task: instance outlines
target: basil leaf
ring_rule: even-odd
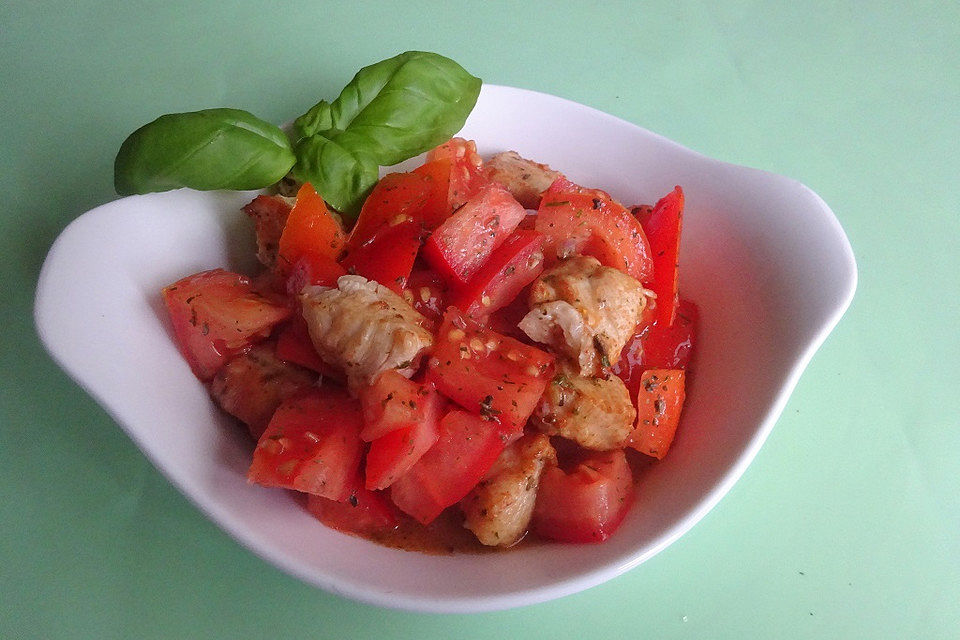
[[[392,165],[428,150],[447,140],[461,128],[476,102],[482,83],[454,61],[434,53],[410,51],[361,69],[332,104],[322,100],[295,121],[293,129],[298,139],[296,176],[311,183],[325,199],[349,217],[358,210],[366,188],[370,165]],[[345,157],[353,159],[352,166],[357,173],[349,179],[343,167],[334,167],[327,164]],[[324,139],[320,144],[303,144],[317,135]],[[331,142],[336,143],[336,154],[328,147]],[[340,209],[337,202],[346,203],[347,209]],[[320,151],[325,157],[310,157]]]
[[[286,135],[277,127],[261,120],[246,111],[231,109],[211,109],[194,112],[165,115],[135,131],[123,143],[116,157],[114,169],[115,190],[122,195],[153,192],[186,187],[202,190],[231,189],[240,190],[262,188],[277,182],[291,169],[296,159]]]
[[[320,134],[316,134],[297,143],[296,154],[299,160],[293,171],[294,177],[301,182],[310,182],[328,203],[347,217],[354,219],[359,212],[364,200],[379,178],[379,168],[377,163],[362,154],[356,154]]]

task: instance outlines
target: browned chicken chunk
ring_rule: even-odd
[[[518,325],[532,340],[552,346],[556,352],[577,362],[582,375],[600,375],[603,369],[615,364],[619,359],[622,348],[633,334],[646,304],[645,290],[636,279],[615,269],[601,265],[594,257],[575,256],[562,260],[558,265],[541,275],[532,286],[529,299],[531,309]]]
[[[584,448],[601,451],[613,450],[624,447],[634,428],[636,413],[626,386],[620,378],[612,374],[605,377],[585,377],[577,374],[575,368],[566,363],[560,363],[554,378],[547,388],[529,421],[546,435],[558,435],[576,442]]]
[[[313,384],[317,378],[316,374],[277,358],[272,344],[259,344],[246,353],[231,360],[218,371],[211,382],[210,394],[224,410],[244,422],[254,437],[259,439],[280,403],[295,392]]]
[[[532,515],[540,476],[545,466],[557,463],[556,454],[547,436],[540,434],[528,434],[506,447],[485,477],[460,503],[465,516],[465,527],[472,531],[481,543],[488,546],[511,546],[520,540],[526,532]]]
[[[534,209],[538,208],[542,194],[561,173],[551,169],[546,165],[537,163],[522,157],[514,151],[507,151],[495,155],[485,164],[487,176],[492,180],[503,185],[522,206],[527,209]]]
[[[300,296],[303,312],[314,347],[324,361],[341,369],[346,373],[348,385],[352,391],[371,385],[383,371],[394,369],[409,377],[414,373],[418,359],[425,350],[432,346],[433,336],[425,327],[429,322],[400,296],[384,286],[356,275],[346,275],[339,278],[337,288],[307,287]]]

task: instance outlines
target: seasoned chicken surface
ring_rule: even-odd
[[[294,199],[281,196],[260,195],[242,209],[254,221],[256,229],[257,251],[258,260],[264,265],[272,268],[276,261],[280,238],[292,207],[294,203]]]
[[[527,209],[535,209],[539,206],[541,195],[561,173],[551,169],[546,165],[537,163],[522,157],[514,151],[508,151],[494,155],[486,164],[486,173],[490,179],[503,185],[522,206]]]
[[[338,288],[306,287],[300,298],[311,339],[317,352],[324,361],[343,370],[346,374],[349,388],[354,392],[362,387],[371,385],[384,370],[395,369],[409,378],[415,371],[417,360],[425,350],[432,346],[433,336],[425,327],[429,322],[400,296],[380,284],[357,275],[346,275],[338,278]]]
[[[211,382],[210,394],[225,411],[246,423],[252,435],[257,439],[261,435],[281,402],[293,393],[314,383],[317,378],[316,374],[277,358],[272,344],[261,344],[253,347],[246,353],[231,360],[218,371]]]
[[[510,546],[520,540],[527,530],[532,515],[541,473],[546,465],[557,463],[556,454],[547,436],[540,434],[528,434],[506,447],[485,477],[460,503],[465,516],[465,527],[472,531],[481,543],[488,546]]]
[[[532,340],[552,346],[556,352],[576,361],[582,375],[597,375],[618,361],[623,347],[633,334],[646,304],[646,297],[642,285],[634,278],[615,269],[601,265],[594,257],[575,256],[565,259],[537,279],[532,286],[529,299],[531,309],[518,325]]]
[[[560,363],[553,381],[548,386],[529,422],[547,435],[558,435],[576,442],[584,448],[601,451],[613,450],[624,447],[633,430],[636,417],[636,412],[625,384],[620,378],[612,374],[605,377],[586,377],[578,375],[574,367],[566,363]]]

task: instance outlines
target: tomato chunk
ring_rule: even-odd
[[[484,172],[482,160],[477,153],[475,142],[459,138],[452,139],[430,151],[427,156],[428,164],[439,161],[448,163],[449,167],[447,183],[448,187],[447,197],[448,201],[447,215],[461,206],[476,195],[490,181]],[[441,167],[436,167],[432,171],[441,171]],[[420,173],[427,174],[426,169]]]
[[[196,376],[202,380],[209,380],[226,361],[244,352],[255,342],[267,336],[273,326],[289,317],[291,310],[256,293],[250,279],[245,276],[220,269],[216,269],[186,277],[163,289],[162,294],[170,316],[178,346]]]
[[[441,275],[454,283],[465,285],[481,268],[488,258],[511,234],[526,214],[521,205],[499,184],[490,184],[483,188],[434,231],[424,246],[424,257]]]
[[[285,288],[288,295],[292,297],[298,296],[305,286],[312,285],[335,287],[339,277],[347,273],[345,269],[332,258],[326,255],[310,251],[302,254],[293,264],[285,282]]]
[[[431,194],[432,186],[430,179],[417,173],[390,173],[381,178],[365,201],[347,242],[347,252],[352,252],[371,240],[384,228],[398,224],[406,220],[415,220],[422,223],[422,214]]]
[[[309,183],[304,183],[298,191],[296,201],[288,217],[279,241],[278,268],[285,272],[292,265],[303,255],[311,252],[337,259],[344,246],[345,236],[341,225],[328,210],[323,199]]]
[[[449,295],[449,288],[442,278],[432,271],[427,269],[414,269],[411,273],[407,283],[407,288],[402,294],[407,301],[418,312],[434,322],[440,322],[447,306],[446,302]]]
[[[420,222],[407,218],[395,224],[386,226],[365,243],[352,249],[341,263],[347,271],[376,281],[397,293],[401,293],[406,285],[422,242],[424,231]]]
[[[360,399],[364,421],[364,427],[361,433],[361,438],[369,442],[398,429],[407,428],[422,423],[430,416],[436,421],[439,399],[432,383],[421,384],[410,380],[395,370],[387,370],[380,375],[372,385],[361,390]]]
[[[388,499],[379,493],[356,487],[345,501],[335,501],[308,493],[306,506],[309,512],[327,526],[342,532],[363,535],[370,535],[395,529],[399,524],[398,513]]]
[[[619,360],[611,371],[623,380],[632,398],[636,399],[643,371],[656,368],[671,369],[686,369],[689,363],[694,341],[698,314],[696,306],[689,301],[680,300],[674,324],[666,327],[659,322],[652,319],[656,311],[645,311],[645,317],[623,349]]]
[[[437,335],[432,356],[428,362],[427,379],[433,382],[437,390],[469,411],[499,425],[505,434],[519,435],[553,375],[554,367],[554,356],[534,347],[494,332],[462,316],[456,308],[450,307]]]
[[[600,542],[607,539],[618,528],[632,501],[634,490],[631,471],[622,449],[593,454],[574,468],[569,474],[557,467],[548,467],[543,471],[536,499],[532,523],[534,530],[540,535],[560,542]]]
[[[338,387],[329,386],[311,390],[290,398],[280,405],[258,442],[248,474],[248,480],[265,486],[287,488],[336,500],[344,500],[348,498],[357,478],[362,454],[362,442],[359,436],[363,424],[359,403]]]
[[[438,441],[408,471],[391,485],[391,498],[400,509],[424,524],[429,524],[446,508],[460,501],[480,481],[496,460],[504,446],[504,442],[495,424],[475,415],[454,409],[440,421]]]
[[[649,287],[657,294],[655,318],[663,326],[673,325],[678,301],[679,247],[682,225],[684,202],[684,195],[680,186],[676,186],[672,191],[658,201],[648,216],[641,222],[650,244],[654,271]]]
[[[531,283],[542,273],[544,261],[542,251],[543,235],[535,231],[516,231],[491,256],[487,261],[465,286],[459,290],[453,304],[471,317],[481,319],[511,303],[524,288]]]
[[[535,229],[545,235],[544,252],[548,261],[574,254],[592,255],[604,265],[618,269],[642,282],[647,282],[654,273],[650,247],[642,226],[628,210],[601,190],[583,188],[560,176],[544,194],[538,210]]]
[[[685,371],[677,369],[650,369],[643,373],[636,400],[637,414],[636,427],[628,443],[633,448],[645,454],[661,459],[665,456],[674,438],[679,421],[685,396]]]
[[[438,440],[438,410],[433,410],[427,419],[413,426],[394,430],[372,441],[366,457],[365,477],[367,489],[385,489],[406,473]],[[438,409],[439,401],[433,405]]]

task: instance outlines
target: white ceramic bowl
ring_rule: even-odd
[[[514,88],[486,85],[461,135],[475,139],[482,154],[510,148],[563,171],[578,183],[604,188],[626,204],[650,203],[679,183],[684,188],[687,204],[682,251],[681,293],[699,305],[701,321],[693,382],[677,439],[667,459],[645,471],[636,502],[617,534],[598,545],[543,545],[500,554],[431,556],[386,548],[324,528],[283,492],[249,485],[244,478],[252,450],[244,432],[219,413],[174,346],[159,294],[160,287],[197,271],[222,266],[240,269],[251,267],[251,229],[239,209],[252,194],[180,191],[124,198],[96,208],[71,223],[54,244],[40,274],[35,313],[38,332],[53,358],[110,413],[155,465],[211,519],[254,552],[290,574],[335,593],[377,605],[432,612],[476,612],[536,603],[588,588],[641,564],[689,530],[730,488],[751,461],[775,423],[806,364],[849,305],[856,286],[856,264],[846,236],[828,206],[804,185],[783,177],[710,159],[623,120],[563,99]]]

